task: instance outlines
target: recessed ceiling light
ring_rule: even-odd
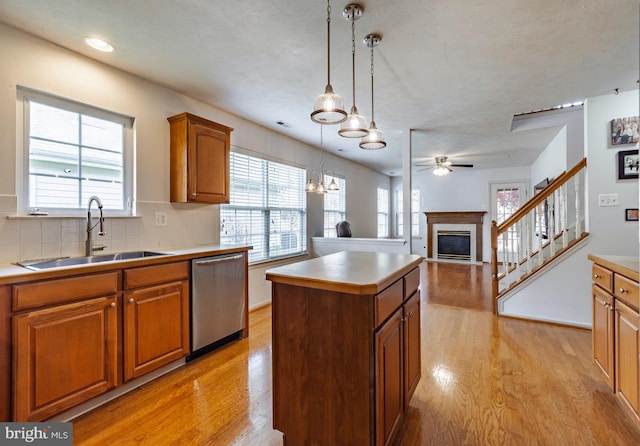
[[[88,45],[97,50],[104,52],[110,52],[114,51],[114,47],[111,44],[104,40],[96,37],[85,37],[85,41]]]

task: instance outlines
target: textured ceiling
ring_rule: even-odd
[[[370,53],[361,42],[364,36],[375,31],[384,37],[375,51],[375,119],[389,145],[381,151],[362,151],[355,140],[342,138],[336,135],[339,126],[325,126],[324,143],[327,150],[386,173],[400,174],[402,133],[412,129],[412,159],[417,163],[444,154],[455,162],[475,163],[477,168],[530,164],[556,133],[554,128],[510,133],[513,114],[579,101],[590,97],[638,88],[639,30],[639,0],[401,0],[363,0],[364,15],[356,24],[356,103],[361,113],[370,121]],[[326,3],[319,0],[170,0],[0,0],[0,21],[106,63],[138,75],[318,147],[321,129],[309,119],[315,96],[323,91],[326,83]],[[344,97],[347,110],[351,105],[351,26],[341,13],[349,1],[332,1],[332,34],[331,81],[336,92]],[[116,47],[114,54],[97,54],[82,42],[86,35],[101,35]],[[288,130],[274,123],[281,120],[293,125]]]

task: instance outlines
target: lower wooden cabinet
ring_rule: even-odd
[[[615,391],[621,403],[636,423],[640,423],[640,396],[639,392],[640,376],[639,362],[640,358],[640,340],[639,335],[640,317],[638,313],[617,299],[615,305],[616,320],[615,327]]]
[[[403,309],[399,308],[375,335],[376,353],[376,445],[386,445],[390,443],[398,428],[404,412],[403,365]]]
[[[23,421],[37,421],[46,419],[104,392],[116,386],[118,361],[118,297],[114,294],[83,301],[24,313],[13,317],[14,362],[13,419]]]
[[[164,365],[188,355],[189,351],[189,284],[187,280],[125,292],[124,299],[124,378],[125,382],[143,375]]]
[[[596,285],[592,285],[592,340],[593,362],[604,380],[613,391],[614,387],[614,298]]]
[[[421,377],[421,328],[420,305],[420,291],[418,290],[409,298],[403,306],[404,318],[404,409],[407,410],[410,401]]]

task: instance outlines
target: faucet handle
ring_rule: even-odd
[[[106,233],[105,231],[99,231],[98,234],[99,236],[103,236],[107,234]]]

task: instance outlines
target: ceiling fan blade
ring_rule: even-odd
[[[460,164],[452,163],[454,164],[450,164],[450,166],[457,167],[466,167],[470,168],[474,166],[473,164]]]

